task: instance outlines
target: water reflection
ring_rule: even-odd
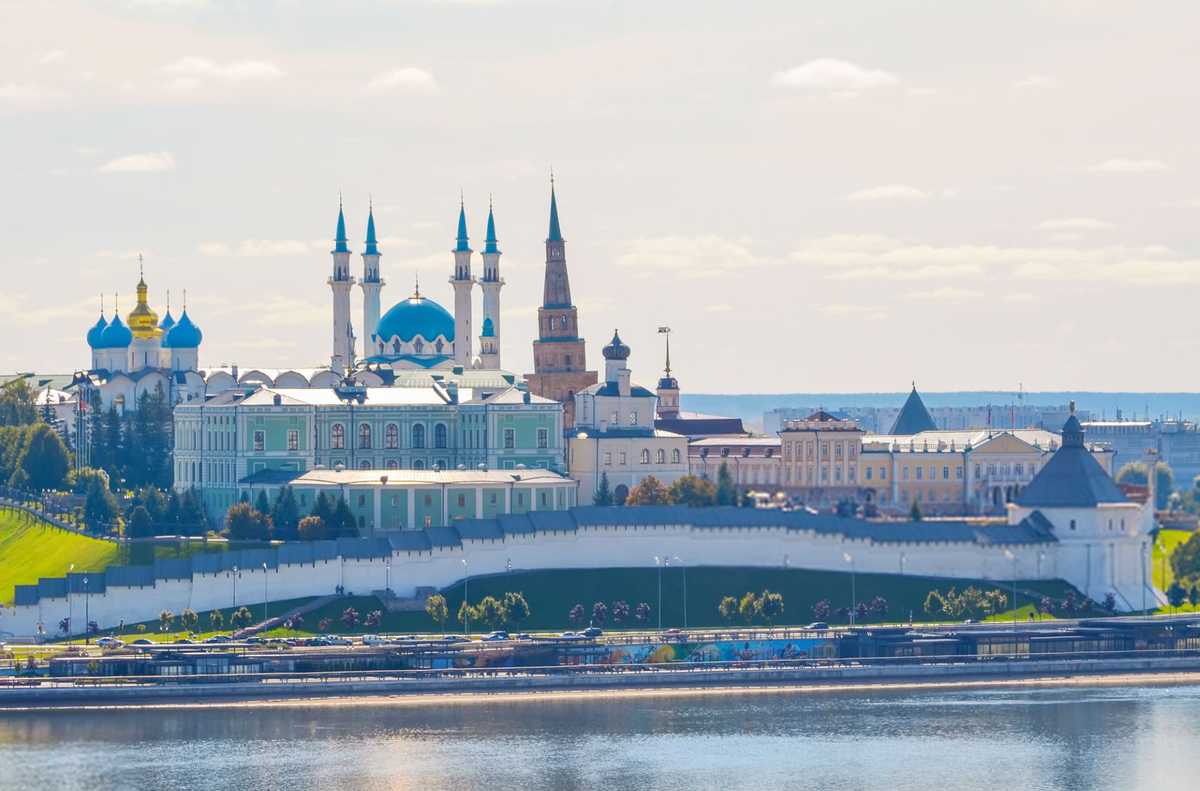
[[[775,788],[1006,789],[1158,789],[1184,786],[1200,771],[1198,751],[1169,747],[1200,732],[1200,688],[1187,687],[859,694],[750,693],[668,697],[593,696],[531,700],[442,701],[432,705],[378,700],[349,704],[0,714],[0,788],[43,789],[288,789],[544,789],[604,788],[609,790]]]

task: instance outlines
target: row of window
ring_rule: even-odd
[[[661,448],[656,451],[654,456],[656,464],[665,464],[667,457],[666,450]],[[650,464],[652,456],[649,449],[642,449],[639,458],[639,463],[644,464]],[[680,464],[683,456],[678,448],[671,451],[671,460],[673,464]],[[626,452],[622,451],[618,453],[618,465],[623,466],[627,464],[627,456]],[[610,467],[612,463],[612,452],[605,452],[603,455],[603,464]]]

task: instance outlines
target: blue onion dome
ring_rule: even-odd
[[[397,337],[404,343],[410,342],[419,335],[427,341],[431,341],[442,335],[447,342],[455,341],[455,325],[453,317],[445,308],[417,293],[389,309],[380,320],[375,333],[376,337],[385,342],[391,341],[393,337]]]
[[[481,337],[494,337],[495,334],[494,329],[494,324],[490,318],[484,318]]]
[[[169,347],[167,337],[170,330],[176,323],[170,312],[170,309],[168,308],[164,317],[159,326],[162,332],[162,338],[161,345],[164,349]]]
[[[110,324],[101,332],[100,337],[102,348],[126,348],[131,344],[133,337],[131,330],[122,322],[119,315],[115,315]]]
[[[631,353],[631,348],[622,342],[615,329],[612,341],[608,345],[603,348],[602,353],[606,360],[627,360]]]
[[[189,317],[185,308],[178,322],[174,324],[167,336],[167,347],[172,348],[181,348],[185,349],[198,348],[203,338],[202,333]]]
[[[93,349],[103,348],[102,335],[108,324],[102,314],[96,324],[88,330],[86,337],[88,345]]]

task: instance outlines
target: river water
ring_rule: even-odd
[[[733,789],[1003,789],[1007,791],[1194,788],[1200,773],[1200,686],[849,693],[742,692],[667,696],[620,695],[428,701],[368,699],[345,703],[0,713],[0,789],[26,791],[235,789],[239,791],[343,789],[374,791],[412,789],[563,791],[567,789],[729,791]]]

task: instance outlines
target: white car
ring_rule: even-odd
[[[95,646],[103,648],[115,648],[124,647],[125,643],[122,641],[111,637],[105,636],[95,640]]]
[[[362,644],[366,646],[372,646],[387,645],[390,641],[378,635],[369,634],[362,637]]]

